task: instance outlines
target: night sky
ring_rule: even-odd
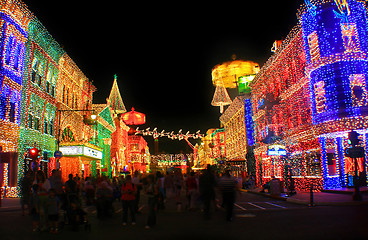
[[[87,1],[63,0],[56,6],[55,1],[33,0],[23,0],[83,72],[98,87],[94,95],[94,103],[105,103],[112,87],[114,73],[118,75],[118,83],[125,106],[129,110],[133,107],[138,111],[146,114],[147,123],[140,128],[157,127],[158,130],[192,132],[199,130],[204,133],[210,128],[219,127],[219,108],[210,105],[214,91],[211,80],[211,69],[217,64],[231,60],[231,55],[236,54],[238,59],[256,61],[262,66],[271,55],[270,50],[275,39],[285,38],[297,21],[296,12],[303,0],[261,1],[244,1],[237,3],[231,1],[215,2],[205,5],[200,2],[177,1],[164,3],[140,1]],[[160,151],[172,152],[191,151],[185,142],[160,139]],[[152,139],[146,138],[153,154]],[[85,1],[85,6],[79,3]]]

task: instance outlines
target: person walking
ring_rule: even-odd
[[[140,176],[138,171],[135,171],[132,179],[132,183],[136,186],[137,189],[135,199],[135,213],[139,214],[140,213],[139,209],[140,195],[142,188],[143,184],[141,182]]]
[[[132,226],[136,224],[135,213],[135,202],[137,190],[137,188],[132,182],[131,174],[126,177],[126,182],[122,184],[121,193],[122,206],[123,212],[123,216],[122,221],[123,221],[122,225],[125,226],[127,225],[128,211],[130,211],[131,218],[132,222]]]
[[[218,186],[219,184],[219,189],[221,190],[223,198],[223,204],[226,210],[226,221],[227,221],[231,222],[233,217],[233,210],[235,201],[235,197],[236,193],[237,183],[236,179],[231,176],[229,170],[226,170],[224,174],[220,180]]]
[[[27,171],[21,181],[22,184],[20,185],[21,197],[22,216],[26,215],[25,214],[25,205],[27,205],[28,210],[29,214],[31,209],[30,206],[30,197],[31,199],[33,176],[32,177],[33,172],[31,171]]]
[[[188,210],[191,211],[195,210],[196,208],[196,203],[198,196],[198,187],[197,180],[195,176],[195,173],[192,171],[186,180],[186,184],[188,203]]]
[[[154,175],[150,174],[147,178],[147,184],[145,187],[145,192],[148,198],[148,210],[147,223],[145,228],[148,229],[155,225],[156,225],[156,208],[158,192],[158,188],[154,180]]]
[[[216,181],[215,176],[212,171],[211,165],[208,164],[206,169],[204,173],[200,176],[199,181],[199,185],[200,195],[203,202],[204,217],[206,220],[210,219],[210,208],[211,202],[214,202],[215,198],[215,191]]]
[[[50,187],[49,181],[46,181],[46,178],[44,173],[42,170],[38,170],[36,174],[35,181],[34,179],[33,184],[37,184],[39,186],[38,189],[38,198],[39,210],[38,208],[40,219],[40,223],[41,231],[45,231],[47,228],[48,221],[47,216],[47,208],[46,204],[48,196],[48,191]]]

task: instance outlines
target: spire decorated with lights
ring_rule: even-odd
[[[229,105],[232,103],[231,98],[230,98],[226,89],[222,81],[222,79],[217,86],[216,84],[216,87],[215,91],[211,104],[213,106],[219,106],[220,108],[220,113],[223,113],[224,109],[224,106]]]
[[[117,76],[115,73],[114,78],[114,80],[112,88],[108,99],[108,103],[109,103],[112,110],[117,114],[123,113],[127,112],[120,93],[117,83]]]

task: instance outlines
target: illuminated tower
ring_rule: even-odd
[[[114,79],[113,86],[110,93],[108,100],[108,102],[110,105],[115,114],[119,114],[127,112],[121,96],[117,83],[117,75],[114,75]]]
[[[217,86],[223,83],[226,88],[237,88],[239,85],[239,81],[243,77],[250,75],[254,77],[259,71],[259,64],[251,61],[237,60],[232,60],[234,61],[225,62],[221,64],[216,65],[212,70],[212,81],[214,86]]]
[[[227,88],[234,89],[238,88],[240,94],[250,94],[250,89],[249,84],[255,76],[255,74],[259,72],[259,64],[251,61],[235,60],[236,56],[233,54],[233,61],[225,62],[221,64],[216,65],[212,70],[212,81],[214,86],[216,87],[214,96],[211,105],[220,107],[220,113],[223,113],[224,109],[224,106],[231,104],[231,99],[226,89]]]

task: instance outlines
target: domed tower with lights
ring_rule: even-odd
[[[145,114],[137,112],[133,107],[131,111],[127,112],[121,96],[117,81],[117,77],[115,74],[113,85],[109,97],[107,101],[115,118],[116,131],[111,136],[111,166],[113,175],[116,175],[120,172],[129,172],[133,173],[134,171],[145,172],[147,171],[149,164],[149,156],[150,158],[149,150],[147,143],[142,136],[135,135],[135,127],[139,125],[145,124],[146,120]]]

